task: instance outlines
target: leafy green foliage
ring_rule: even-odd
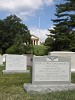
[[[31,36],[29,31],[27,27],[28,26],[26,26],[22,23],[20,18],[19,18],[15,15],[11,15],[6,18],[7,19],[0,20],[0,50],[1,50],[3,54],[7,52],[8,51],[12,51],[12,52],[18,54],[16,53],[20,53],[15,51],[14,50],[14,44],[16,48],[18,45],[19,47],[18,48],[22,47],[23,48],[24,47],[23,43],[27,44],[29,46],[31,43]],[[13,47],[13,51],[9,49],[10,47],[12,49]],[[21,52],[24,53],[26,52]]]
[[[31,51],[32,54],[39,56],[47,55],[48,51],[48,46],[40,45],[34,45]]]
[[[44,45],[47,46],[48,50],[47,48],[47,52],[48,52],[52,51],[54,40],[53,38],[49,37],[48,37],[45,41]]]

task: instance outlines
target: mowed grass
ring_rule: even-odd
[[[2,71],[4,68],[3,66],[0,66],[0,100],[75,100],[75,90],[71,91],[57,92],[44,94],[40,93],[33,93],[35,94],[31,93],[27,93],[23,88],[23,84],[26,83],[30,83],[30,74],[10,74],[6,75],[8,74],[3,74]],[[75,83],[75,73],[73,73],[72,76],[72,82]]]

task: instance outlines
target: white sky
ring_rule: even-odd
[[[53,4],[53,0],[0,0],[0,11],[3,11],[1,10],[11,12],[18,14],[20,16],[24,16],[24,17],[28,15],[28,16],[31,15],[31,14],[45,5],[49,5]]]

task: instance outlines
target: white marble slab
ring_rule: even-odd
[[[63,51],[54,51],[49,53],[51,54],[49,55],[54,56],[58,56],[71,58],[71,72],[75,72],[75,52],[69,52],[65,51],[67,52]]]
[[[63,57],[51,56],[43,56],[39,57],[35,56],[33,59],[33,63],[32,74],[32,84],[47,84],[54,83],[52,84],[56,83],[54,84],[59,83],[61,84],[66,83],[70,83],[71,81],[71,69],[70,62],[70,58]]]
[[[14,72],[12,73],[19,72],[26,72],[27,68],[27,56],[19,55],[14,55],[8,54],[8,56],[7,54],[5,58],[6,64],[5,63],[6,67],[6,69],[2,72],[6,73],[10,73]]]
[[[71,60],[70,58],[55,56],[38,56],[40,57],[35,56],[33,59],[32,75],[32,83],[24,83],[23,88],[24,86],[25,91],[32,93],[38,92],[43,93],[47,93],[59,91],[62,91],[75,90],[75,84],[71,83]]]

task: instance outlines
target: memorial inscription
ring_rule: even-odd
[[[54,56],[58,56],[71,58],[71,72],[75,72],[75,52],[73,52],[65,51],[67,52],[63,51],[54,51],[49,53],[51,54],[49,55]]]
[[[4,74],[9,73],[29,73],[31,71],[27,70],[27,56],[20,55],[16,55],[8,54],[7,56],[6,54],[5,61],[5,65],[6,69],[2,71],[4,72],[2,73],[6,73]]]
[[[40,62],[35,62],[35,67],[36,65],[35,72],[35,78],[34,76],[35,81],[67,81],[65,80],[69,81],[69,76],[68,78],[69,74],[69,67],[68,69],[69,63],[67,62],[42,62],[38,63]],[[64,65],[64,70],[63,68]],[[41,68],[40,69],[40,67],[41,67]],[[67,73],[67,74],[66,75],[66,73]]]
[[[70,58],[55,56],[35,56],[33,59],[32,75],[32,84],[24,83],[23,88],[24,86],[25,91],[29,92],[33,91],[31,92],[38,92],[45,93],[49,92],[62,91],[74,90],[75,88],[75,84],[71,83],[71,67],[70,65],[71,61],[70,63],[71,59]]]
[[[20,55],[7,55],[6,58],[6,70],[26,70],[27,65],[26,56]]]
[[[51,56],[49,57],[45,56],[40,58],[42,59],[40,60],[39,61],[39,57],[34,57],[33,61],[33,65],[32,80],[32,84],[40,84],[38,83],[43,84],[45,83],[46,84],[50,83],[48,84],[53,83],[70,83],[71,80],[70,79],[71,75],[70,77],[70,58],[61,57],[57,57]]]

